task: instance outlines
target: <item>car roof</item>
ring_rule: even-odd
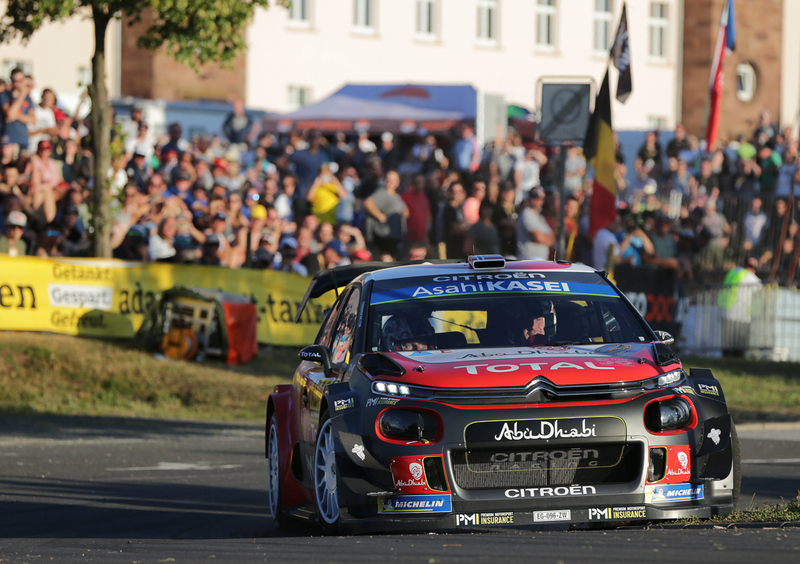
[[[573,264],[566,261],[507,261],[502,268],[475,268],[467,262],[462,262],[450,264],[432,264],[428,263],[391,267],[366,273],[362,276],[362,280],[386,280],[424,276],[474,274],[484,274],[488,275],[506,272],[523,271],[559,273],[566,272],[596,273],[596,269],[580,264]]]
[[[339,289],[353,282],[364,282],[370,280],[386,280],[424,276],[471,274],[489,274],[523,270],[535,272],[575,272],[592,273],[599,272],[590,267],[565,261],[507,261],[497,254],[484,257],[471,256],[466,260],[429,260],[398,263],[371,262],[359,263],[322,271],[315,275],[309,285],[295,317],[295,323],[299,322],[303,310],[309,299],[318,298],[330,291]],[[500,260],[504,263],[502,267],[482,268],[480,262],[472,259]]]

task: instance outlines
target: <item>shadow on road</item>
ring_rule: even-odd
[[[70,480],[24,479],[0,479],[0,508],[0,538],[63,538],[171,539],[250,538],[285,536],[296,536],[300,533],[313,534],[315,529],[287,533],[278,532],[269,516],[265,491],[240,488],[205,486],[186,484],[151,484]],[[12,493],[15,499],[10,501],[5,493]]]

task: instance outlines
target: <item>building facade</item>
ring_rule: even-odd
[[[2,78],[8,80],[11,70],[18,66],[34,77],[35,85],[34,100],[38,102],[38,94],[41,89],[50,88],[55,91],[63,108],[72,112],[86,86],[91,82],[91,62],[95,49],[93,21],[75,16],[62,23],[45,23],[25,44],[18,39],[0,46],[0,63],[2,67]],[[115,22],[109,26],[106,38],[106,78],[110,97],[119,96],[119,42],[120,26]],[[0,13],[6,13],[6,0],[0,0]],[[83,108],[84,112],[88,111],[88,105]]]
[[[557,82],[568,77],[594,81],[596,89],[601,83],[622,9],[622,0],[295,0],[290,9],[274,8],[258,11],[248,31],[249,47],[246,76],[246,101],[249,107],[285,112],[323,98],[347,83],[406,83],[471,84],[480,91],[504,95],[506,102],[536,108],[541,80]],[[670,127],[676,122],[681,99],[679,95],[681,0],[666,0],[655,2],[638,0],[627,2],[633,75],[633,93],[625,105],[614,101],[613,116],[615,129],[642,129],[655,126]],[[611,69],[615,85],[617,70]]]

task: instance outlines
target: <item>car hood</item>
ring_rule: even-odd
[[[403,383],[450,388],[474,388],[515,387],[527,385],[535,376],[545,377],[555,385],[599,384],[638,381],[659,376],[667,372],[681,368],[681,364],[677,360],[665,366],[659,366],[655,359],[655,346],[651,343],[637,344],[520,347],[506,348],[442,350],[384,353],[407,371],[402,377]]]

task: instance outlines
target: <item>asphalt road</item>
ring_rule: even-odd
[[[193,422],[163,422],[106,418],[97,419],[61,417],[0,420],[0,561],[17,562],[248,562],[301,561],[356,563],[381,561],[434,563],[445,562],[639,562],[643,561],[748,563],[766,559],[773,562],[800,562],[800,529],[751,528],[732,530],[719,529],[579,531],[486,530],[481,533],[323,537],[314,534],[280,534],[274,529],[267,512],[263,429],[259,426]],[[749,425],[740,429],[744,462],[742,506],[776,502],[796,496],[800,487],[800,425],[775,424],[768,426]]]

